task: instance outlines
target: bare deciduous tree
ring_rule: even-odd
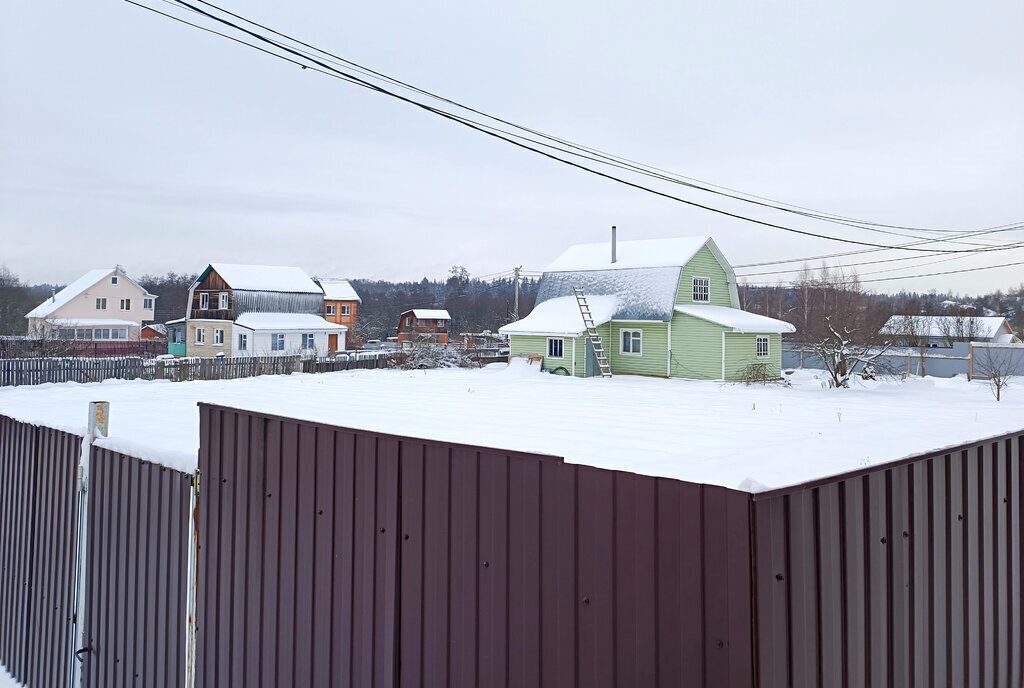
[[[984,346],[982,347],[971,347],[979,350],[974,363],[974,377],[987,379],[991,390],[997,401],[1001,401],[1002,392],[1009,386],[1011,377],[1022,374],[1021,365],[1022,351],[1007,347],[996,347]]]

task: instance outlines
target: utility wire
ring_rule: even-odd
[[[861,284],[910,279],[914,279],[955,274],[969,273],[1002,268],[1007,267],[1024,265],[1024,261],[1017,261],[1007,263],[954,270],[920,274],[863,280],[857,279]],[[746,283],[739,286],[762,287],[773,287],[771,288],[786,286],[781,284],[755,283]]]
[[[714,193],[745,202],[807,217],[874,231],[882,228],[943,233],[955,233],[961,230],[923,228],[866,221],[831,213],[827,213],[745,192],[675,173],[586,146],[512,122],[392,77],[295,38],[235,13],[206,0],[195,0],[204,5],[311,50],[331,61],[357,70],[366,75],[437,100],[491,120],[600,158],[603,162],[675,183],[679,183],[709,193]],[[309,57],[314,56],[304,50],[298,50]]]
[[[924,249],[905,246],[894,246],[840,238],[765,221],[699,203],[603,172],[539,149],[466,118],[425,104],[393,92],[333,67],[316,58],[306,56],[291,48],[220,17],[211,14],[183,0],[174,0],[177,4],[210,19],[240,31],[260,41],[290,53],[300,60],[305,59],[320,67],[319,69],[298,63],[304,68],[309,68],[391,97],[508,143],[564,164],[610,180],[672,200],[728,217],[779,230],[828,240],[883,249],[899,248],[900,250],[947,253],[972,253],[976,251],[963,249]],[[236,41],[296,64],[294,60],[243,41]],[[125,1],[164,16],[168,15],[131,0]],[[171,17],[178,21],[198,28],[207,29],[177,17]],[[923,241],[939,241],[917,237]]]

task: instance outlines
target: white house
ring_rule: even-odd
[[[898,345],[911,346],[924,346],[930,348],[952,348],[954,342],[972,341],[994,343],[1017,343],[1021,341],[1003,316],[898,315],[890,317],[880,330],[881,334],[893,337]]]
[[[25,315],[28,322],[28,337],[33,338],[56,338],[66,340],[118,341],[123,340],[138,340],[144,322],[153,320],[156,295],[150,294],[120,268],[92,270],[70,284]]]

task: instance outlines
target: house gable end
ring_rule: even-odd
[[[679,305],[690,305],[694,304],[713,305],[735,308],[739,307],[735,273],[711,239],[682,268],[675,301]],[[694,278],[704,278],[708,280],[708,301],[694,301]]]

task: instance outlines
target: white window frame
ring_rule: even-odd
[[[710,303],[710,283],[711,281],[709,277],[694,276],[692,279],[692,300],[696,303]],[[702,289],[704,298],[698,298],[699,293],[697,289]]]
[[[195,338],[194,345],[205,345],[205,328],[197,327],[195,330]]]
[[[341,308],[341,315],[346,316],[351,314],[351,307],[348,305],[342,305]]]
[[[146,310],[152,310],[154,306],[154,299],[148,297],[143,299],[143,308]]]
[[[128,328],[111,328],[111,339],[120,340],[128,340]]]
[[[247,351],[247,343],[248,335],[243,333],[239,333],[238,338],[238,351]]]
[[[635,356],[639,357],[643,355],[643,329],[630,329],[624,328],[620,330],[619,339],[620,349],[619,351],[620,355],[629,356]],[[633,345],[633,334],[639,334],[639,345],[640,351],[626,351],[624,345],[624,335],[630,333],[631,349]]]
[[[331,304],[327,305],[326,306],[326,315],[336,315],[336,309],[335,305]]]
[[[214,346],[224,346],[224,328],[214,328]]]
[[[100,297],[96,299],[96,310],[107,310],[107,297]]]
[[[282,333],[271,333],[271,351],[285,351],[285,335]]]
[[[110,282],[113,286],[118,284],[118,278],[115,274],[115,276],[111,276],[110,281]]]
[[[228,305],[229,297],[228,292],[220,292],[219,295],[218,310],[228,310]]]
[[[201,292],[199,295],[199,310],[209,310],[209,292]]]
[[[121,298],[120,301],[120,311],[131,311],[131,298]]]
[[[438,319],[440,320],[437,320],[437,327],[443,329],[445,326],[446,321],[442,319]]]
[[[560,360],[564,360],[564,343],[565,339],[561,337],[548,337],[547,339],[546,358]],[[559,342],[559,346],[561,350],[561,354],[557,356],[552,354],[552,342]]]
[[[93,334],[93,340],[111,340],[110,334],[111,332],[110,328],[95,328]]]
[[[316,349],[315,339],[315,335],[312,333],[302,333],[301,338],[301,348],[305,350],[306,349]]]
[[[413,319],[410,315],[405,318],[405,326],[407,327],[411,327],[413,323],[412,324]]]
[[[766,358],[770,357],[770,337],[766,335],[759,335],[755,337],[755,354],[756,358]],[[764,343],[764,353],[761,352],[761,346],[762,340]]]

